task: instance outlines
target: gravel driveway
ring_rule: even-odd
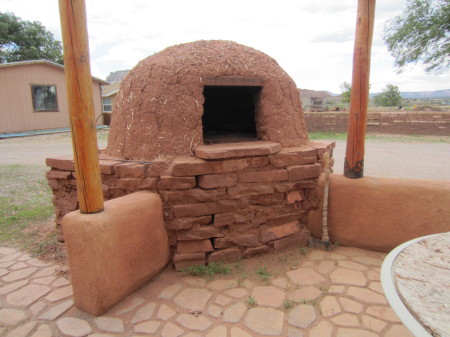
[[[435,143],[403,142],[399,141],[393,142],[382,140],[366,140],[365,176],[387,177],[442,180],[450,180],[450,143]],[[38,164],[45,165],[45,158],[72,154],[71,138],[68,133],[46,135],[0,140],[0,164]],[[336,142],[336,148],[334,152],[335,163],[334,172],[342,175],[346,142],[341,140]],[[99,148],[105,148],[107,143],[106,136],[107,131],[99,131]]]
[[[364,176],[383,177],[421,179],[446,180],[450,180],[450,143],[430,143],[408,142],[393,142],[381,140],[366,140]],[[333,155],[335,159],[334,173],[343,174],[344,162],[346,146],[346,141],[337,141],[335,150]]]
[[[69,132],[46,135],[40,135],[24,137],[4,139],[0,139],[0,164],[22,164],[45,165],[45,158],[50,157],[54,157],[73,154],[71,137]],[[105,148],[107,144],[106,136],[107,131],[102,130],[97,132],[99,140],[98,142],[100,148]]]

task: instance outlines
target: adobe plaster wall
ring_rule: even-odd
[[[414,238],[435,233],[450,231],[450,182],[444,181],[365,177],[360,179],[349,179],[341,175],[331,174],[330,181],[328,215],[328,227],[331,241],[347,246],[387,252],[402,243]],[[322,207],[309,212],[308,227],[314,236],[321,239]],[[322,196],[323,180],[321,180],[319,190]]]
[[[170,253],[168,239],[162,214],[162,202],[158,194],[141,191],[105,202],[105,208],[103,212],[92,214],[82,214],[78,211],[69,212],[64,218],[63,224],[69,261],[75,305],[80,309],[94,315],[101,315],[126,296],[142,286],[161,271],[169,261]]]

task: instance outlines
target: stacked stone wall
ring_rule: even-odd
[[[309,210],[319,207],[318,179],[322,171],[323,153],[334,148],[334,143],[311,142],[304,146],[292,148],[279,149],[268,155],[246,154],[245,150],[239,153],[227,152],[237,157],[219,159],[177,158],[172,160],[158,159],[148,162],[116,160],[101,153],[100,162],[104,196],[106,200],[116,198],[141,190],[147,190],[159,193],[164,205],[163,213],[172,251],[172,259],[177,269],[192,265],[213,262],[234,262],[246,257],[306,244],[311,234],[306,228]],[[64,215],[77,209],[76,181],[73,160],[69,158],[48,158],[46,164],[52,168],[47,173],[48,182],[53,192],[57,226],[62,240],[61,222]]]

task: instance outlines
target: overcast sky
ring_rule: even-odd
[[[215,39],[230,40],[249,46],[264,52],[277,60],[281,67],[289,73],[299,88],[330,91],[334,93],[341,93],[340,86],[344,81],[351,82],[353,45],[356,18],[357,0],[229,0],[225,1],[203,0],[121,0],[86,0],[92,74],[103,79],[111,72],[134,67],[140,60],[171,45],[194,41]],[[377,0],[371,66],[371,92],[379,92],[389,83],[399,86],[400,91],[424,91],[450,89],[450,71],[440,75],[427,75],[419,64],[399,75],[393,69],[393,60],[383,42],[382,33],[385,21],[401,13],[407,0]],[[13,12],[24,20],[38,20],[61,41],[61,34],[57,0],[0,0],[0,10]]]

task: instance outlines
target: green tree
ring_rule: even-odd
[[[422,62],[426,66],[425,71],[431,73],[443,73],[450,65],[450,0],[408,0],[406,8],[401,15],[395,17],[386,23],[384,30],[384,39],[391,54],[395,59],[395,65],[399,72],[403,71],[407,64]]]
[[[22,20],[12,13],[6,12],[7,13],[0,12],[0,63],[3,63],[29,60],[44,59],[58,63],[63,64],[62,44],[54,38],[53,34],[47,30],[40,22],[36,21],[31,22]]]
[[[385,89],[382,90],[382,92],[374,97],[374,104],[377,106],[382,106],[387,107],[398,106],[401,104],[402,100],[399,89],[397,86],[391,84],[387,84]]]
[[[342,90],[341,97],[341,101],[344,103],[350,103],[351,85],[347,82],[343,82],[340,86],[341,92]]]

